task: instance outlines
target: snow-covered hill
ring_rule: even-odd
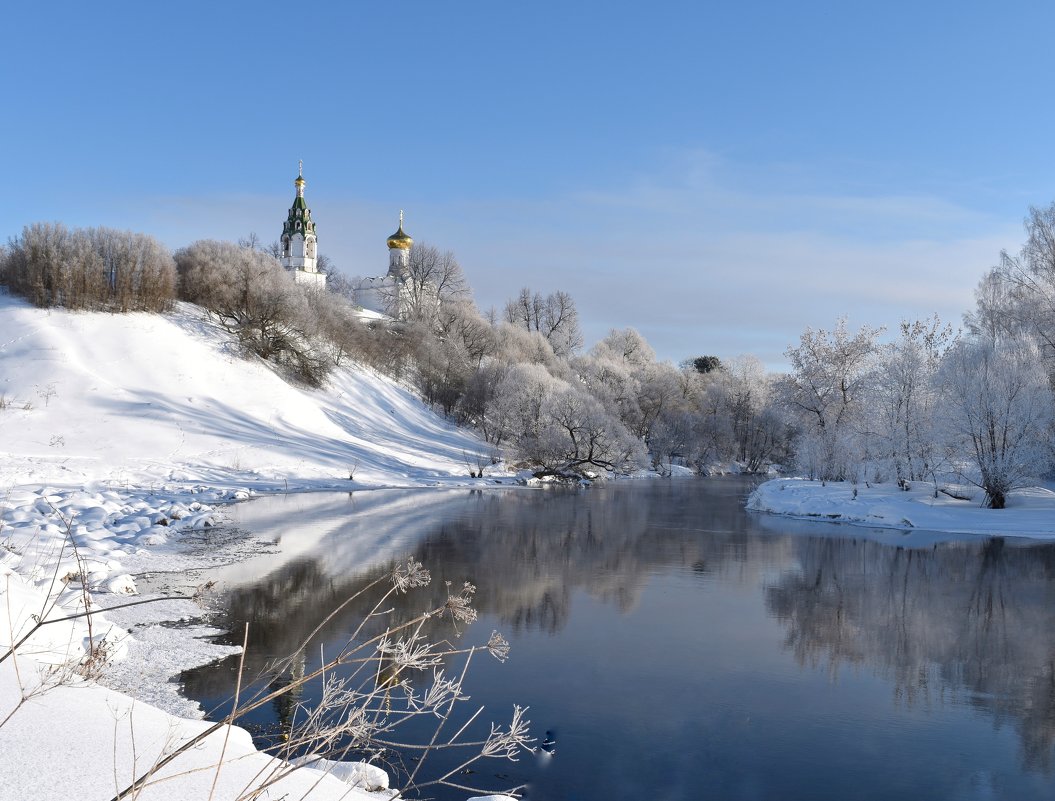
[[[24,485],[80,486],[100,482],[113,487],[198,484],[268,488],[347,486],[354,471],[355,486],[421,486],[467,477],[466,454],[487,453],[486,444],[435,415],[410,393],[386,378],[347,365],[336,370],[326,387],[317,391],[291,387],[262,362],[243,359],[227,334],[204,319],[200,308],[181,304],[169,315],[76,313],[37,309],[16,298],[0,297],[0,488]]]

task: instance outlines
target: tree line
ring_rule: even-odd
[[[13,239],[0,252],[0,281],[13,293],[23,297],[39,307],[62,306],[73,310],[142,311],[166,311],[175,298],[176,272],[172,256],[164,246],[151,236],[102,227],[70,230],[60,223],[37,223],[25,227],[21,235]]]
[[[978,284],[975,308],[964,315],[964,328],[957,330],[935,318],[902,323],[894,342],[881,342],[882,330],[865,327],[850,333],[843,318],[832,331],[807,329],[786,353],[793,371],[778,381],[778,391],[798,430],[794,447],[797,467],[811,477],[825,480],[896,481],[906,488],[912,481],[938,482],[950,477],[979,486],[989,507],[1004,508],[1009,493],[1051,470],[1055,453],[1055,204],[1045,209],[1032,208],[1025,221],[1026,241],[1018,254],[1004,253]]]
[[[88,309],[165,311],[176,299],[197,304],[251,353],[309,386],[321,386],[333,369],[350,359],[411,385],[440,412],[479,431],[498,457],[556,475],[651,467],[665,473],[683,465],[702,472],[721,462],[735,462],[744,470],[760,473],[776,463],[821,480],[939,482],[952,476],[979,484],[991,506],[1003,506],[1010,491],[1049,467],[1052,459],[1052,378],[1055,361],[1055,206],[1030,210],[1022,252],[1002,258],[978,285],[976,308],[965,316],[965,330],[956,330],[936,318],[902,323],[891,342],[880,328],[850,331],[844,318],[830,331],[807,328],[786,354],[791,370],[773,375],[752,355],[726,360],[704,354],[675,365],[658,359],[646,340],[632,328],[614,330],[586,351],[574,298],[562,291],[543,293],[525,286],[499,310],[480,311],[454,253],[415,242],[404,281],[385,287],[389,320],[368,319],[354,304],[356,284],[331,268],[326,292],[300,286],[255,235],[235,243],[202,240],[171,253],[149,236],[100,228],[70,231],[58,224],[31,224],[0,253],[0,281],[36,305]]]

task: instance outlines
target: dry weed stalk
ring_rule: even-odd
[[[523,708],[515,707],[509,728],[493,726],[485,739],[465,740],[466,733],[484,709],[480,708],[450,736],[444,734],[456,705],[469,699],[462,690],[473,654],[484,650],[502,662],[508,655],[510,644],[495,631],[484,646],[457,647],[448,641],[430,642],[425,635],[426,623],[446,619],[459,635],[458,624],[471,624],[478,615],[470,604],[476,587],[466,582],[456,594],[448,588],[447,601],[406,621],[388,625],[378,634],[364,634],[368,625],[388,616],[392,597],[427,585],[432,578],[419,562],[409,561],[348,597],[325,617],[291,654],[271,666],[258,677],[259,688],[243,700],[244,688],[251,683],[243,680],[244,651],[231,710],[222,720],[163,755],[146,771],[113,797],[112,801],[134,798],[143,788],[156,781],[163,781],[160,771],[213,734],[225,730],[249,713],[285,696],[296,700],[309,682],[319,682],[319,702],[310,708],[296,702],[282,742],[266,751],[279,758],[244,787],[237,801],[251,801],[298,768],[289,761],[301,755],[339,762],[354,758],[374,762],[399,751],[414,751],[420,755],[403,788],[390,797],[394,798],[429,786],[444,785],[476,792],[495,792],[481,787],[470,787],[453,781],[478,761],[489,757],[516,760],[521,752],[534,750]],[[372,591],[380,589],[388,583],[335,657],[320,657],[320,667],[305,671],[305,650],[312,639],[343,609]],[[418,779],[431,753],[458,748],[467,754],[455,767],[432,779]],[[404,742],[399,735],[406,722],[427,716],[436,720],[429,743],[423,745]],[[449,677],[445,666],[458,657],[464,660],[459,671]],[[430,677],[422,690],[415,689],[411,679],[424,673]]]

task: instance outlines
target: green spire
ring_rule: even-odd
[[[315,224],[311,217],[311,212],[306,203],[304,196],[304,187],[306,182],[303,176],[303,162],[302,159],[299,163],[298,176],[294,182],[297,193],[286,220],[283,226],[283,238],[291,238],[298,233],[306,238],[309,234],[315,236]]]

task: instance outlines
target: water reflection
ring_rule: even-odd
[[[1055,720],[1055,547],[1000,540],[957,539],[782,521],[743,513],[744,481],[656,482],[571,491],[369,493],[369,497],[304,496],[247,504],[242,523],[281,542],[287,562],[270,562],[265,576],[228,575],[227,617],[233,629],[250,624],[249,672],[293,650],[346,597],[408,555],[426,564],[437,579],[425,598],[398,601],[395,615],[405,620],[446,597],[442,580],[475,582],[481,621],[466,637],[481,642],[496,627],[512,640],[514,658],[505,666],[474,665],[473,698],[501,710],[515,701],[532,704],[538,731],[559,731],[559,755],[550,764],[522,765],[511,773],[532,783],[529,797],[590,799],[664,796],[671,798],[893,798],[927,786],[929,798],[1049,798],[1055,790],[1050,772]],[[185,674],[187,693],[209,705],[232,693],[235,662]],[[335,648],[370,607],[364,598],[324,624],[315,646]],[[273,720],[288,720],[289,706],[272,710]],[[368,562],[371,544],[380,544],[380,558]]]
[[[833,672],[841,665],[864,664],[892,683],[898,703],[931,705],[946,702],[949,693],[959,694],[967,703],[992,715],[996,723],[1012,720],[1021,737],[1026,764],[1032,768],[1050,769],[1055,725],[1055,546],[1012,547],[1003,539],[943,544],[924,550],[893,548],[871,541],[799,539],[795,552],[798,567],[766,589],[766,606],[787,628],[786,644],[800,664],[814,666],[824,661]]]

